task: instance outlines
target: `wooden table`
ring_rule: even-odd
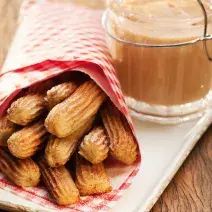
[[[212,212],[212,125],[200,140],[192,152],[178,172],[167,188],[152,210],[152,212]],[[16,28],[16,24],[20,5],[23,0],[0,0],[0,67],[1,67],[5,58]],[[81,2],[78,0],[73,0],[76,2]],[[87,0],[88,4],[91,1]],[[51,0],[54,1],[60,1],[58,0]]]

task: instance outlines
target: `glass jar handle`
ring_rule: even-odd
[[[207,56],[210,61],[212,61],[212,58],[209,53],[207,46],[207,40],[212,39],[212,37],[209,35],[207,35],[208,25],[208,19],[207,12],[204,5],[201,0],[197,0],[197,1],[199,4],[203,12],[204,18],[204,32],[202,42],[203,40],[203,46],[205,50]]]

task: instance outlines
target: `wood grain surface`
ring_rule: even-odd
[[[212,126],[208,130],[200,140],[176,175],[160,198],[151,211],[152,212],[212,212]],[[0,67],[1,67],[6,56],[9,47],[16,29],[17,23],[17,19],[20,5],[23,0],[0,0]],[[87,0],[87,5],[95,7],[94,0]],[[95,0],[100,3],[96,6],[101,9],[103,0]],[[71,0],[82,4],[83,0]],[[61,0],[64,1],[71,1],[69,0]],[[60,1],[58,0],[51,0],[54,1]]]

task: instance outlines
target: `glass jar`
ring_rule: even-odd
[[[212,43],[211,39],[212,29],[212,5],[209,1],[187,0],[121,0],[115,0],[110,5],[103,18],[103,23],[107,33],[107,43],[113,59],[124,94],[132,115],[142,119],[165,123],[176,123],[180,122],[201,116],[209,105],[208,100],[211,87],[212,71],[212,63],[210,60],[210,52],[212,54]]]

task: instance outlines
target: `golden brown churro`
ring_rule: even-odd
[[[42,120],[30,126],[25,127],[22,129],[16,132],[11,135],[7,142],[8,144],[9,151],[15,156],[22,159],[25,158],[29,157],[35,154],[38,149],[40,148],[40,144],[45,141],[44,137],[43,137],[46,133],[47,132],[44,126],[44,124]]]
[[[31,158],[23,159],[23,160],[13,157],[15,156],[10,155],[8,151],[4,148],[0,147],[0,170],[13,182],[17,185],[24,187],[31,187],[35,186],[39,183],[40,179],[40,171],[38,166]]]
[[[93,122],[95,117],[92,117],[87,123],[75,132],[67,137],[63,138],[59,138],[53,137],[49,140],[45,150],[45,155],[47,162],[51,167],[55,167],[63,165],[67,162],[72,155],[76,149],[79,143],[80,138],[91,129],[92,125]]]
[[[95,164],[95,165],[86,160],[81,156],[77,154],[76,161],[76,181],[75,181],[77,188],[78,188],[81,195],[89,195],[102,193],[109,192],[113,189],[112,188],[109,181],[109,178],[106,173],[103,163]]]
[[[66,205],[73,204],[79,201],[79,192],[70,174],[64,165],[56,168],[53,168],[49,167],[44,159],[40,159],[38,162],[41,172],[42,178],[47,188],[52,196],[55,200],[57,204],[62,205]]]
[[[24,96],[13,102],[7,112],[8,112],[8,119],[13,122],[19,125],[25,126],[39,117],[45,110],[45,102],[43,96],[39,94],[31,94]]]
[[[83,84],[69,97],[64,101],[53,108],[48,115],[45,121],[45,125],[47,129],[51,134],[55,135],[60,138],[65,137],[71,134],[78,129],[87,122],[90,118],[96,114],[99,108],[105,99],[106,95],[97,84],[93,81],[88,81]]]
[[[7,146],[7,141],[8,139],[16,129],[15,124],[8,120],[7,116],[3,116],[5,117],[0,118],[0,146]]]
[[[103,127],[99,126],[100,127],[95,127],[89,134],[84,137],[82,142],[80,145],[79,150],[79,154],[92,163],[95,164],[99,163],[106,159],[108,155],[109,148],[108,144],[109,146],[108,140]]]
[[[110,153],[113,157],[122,162],[128,165],[131,165],[137,159],[138,153],[138,148],[137,144],[125,118],[113,104],[109,101],[105,103],[101,109],[101,115],[110,143]]]
[[[46,99],[48,103],[50,109],[54,107],[56,105],[60,103],[70,96],[70,95],[74,93],[74,92],[77,88],[77,83],[72,81],[73,82],[66,82],[53,87],[48,91],[47,92]]]

